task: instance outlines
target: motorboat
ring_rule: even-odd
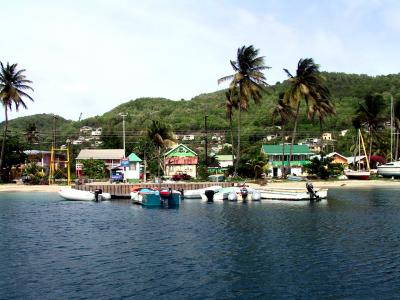
[[[311,191],[306,188],[266,188],[257,190],[260,192],[262,200],[266,199],[267,200],[277,200],[298,201],[302,201],[319,200],[326,199],[327,195],[328,189],[324,189],[314,188]]]
[[[174,190],[166,188],[159,190],[148,188],[140,188],[134,189],[130,192],[132,202],[143,206],[150,207],[176,207],[180,205],[181,197],[181,192]]]
[[[211,186],[205,188],[190,190],[185,190],[183,194],[183,198],[186,199],[201,199],[204,194],[206,190],[211,190],[215,192],[222,188],[221,186]]]
[[[388,178],[395,177],[400,177],[400,161],[393,161],[395,162],[391,162],[381,165],[378,166],[377,169],[378,174],[384,177],[390,177]]]
[[[233,201],[245,201],[250,200],[255,201],[259,201],[261,197],[260,193],[256,190],[255,189],[244,186],[236,186],[234,187],[228,187],[222,188],[213,193],[212,201],[226,201],[224,200]],[[211,199],[208,198],[207,195],[203,194],[201,196],[204,201],[211,202]]]
[[[109,193],[104,193],[100,190],[92,191],[85,191],[73,189],[63,189],[59,191],[58,192],[58,193],[63,199],[73,201],[95,201],[110,200],[111,198],[111,194]]]

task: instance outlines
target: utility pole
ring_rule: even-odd
[[[125,113],[119,113],[120,117],[121,115],[123,119],[123,144],[124,154],[124,158],[126,157],[126,153],[125,140],[125,117],[129,114]]]
[[[207,169],[208,165],[208,138],[207,125],[207,121],[208,115],[205,115],[205,164]]]
[[[391,135],[390,139],[391,145],[391,154],[390,152],[391,161],[393,161],[393,118],[394,112],[393,101],[393,97],[392,93],[390,93],[391,103],[391,119],[390,123],[391,129]]]

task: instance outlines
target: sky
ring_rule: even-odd
[[[228,60],[235,60],[236,50],[243,45],[254,45],[271,68],[265,72],[268,84],[273,84],[286,78],[283,67],[294,72],[299,58],[312,57],[323,71],[357,73],[372,75],[400,73],[400,0],[255,0],[251,1],[221,0],[127,0],[45,1],[1,0],[2,4],[0,34],[0,62],[18,63],[18,68],[26,70],[25,76],[32,81],[34,103],[27,100],[28,110],[11,111],[10,118],[43,113],[52,113],[76,121],[82,112],[82,119],[102,114],[127,101],[142,97],[162,97],[174,100],[190,99],[202,93],[212,92],[227,87],[227,83],[219,85],[216,79],[234,73]],[[2,112],[0,121],[5,120]]]

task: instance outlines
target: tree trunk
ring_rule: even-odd
[[[234,148],[233,131],[232,116],[231,114],[229,118],[230,124],[230,131],[231,145],[232,159],[232,163],[235,164],[235,157],[234,152],[235,154]]]
[[[146,176],[147,170],[147,165],[146,152],[144,152],[144,161],[143,172],[144,170],[143,177],[143,182],[146,182],[147,180],[147,174]],[[140,171],[140,166],[139,169]]]
[[[296,111],[295,119],[294,123],[294,127],[293,129],[291,142],[290,149],[290,153],[288,163],[288,170],[289,176],[291,173],[291,163],[293,152],[293,147],[296,134],[298,119],[300,104],[301,103],[300,100],[299,100]]]
[[[396,141],[395,146],[396,144],[395,149],[395,161],[399,160],[398,159],[398,155],[399,139],[399,130],[396,130]]]
[[[158,159],[157,174],[158,179],[160,176],[160,170],[161,160],[160,156],[161,148],[162,147],[158,146]]]
[[[238,166],[240,158],[240,143],[241,137],[240,139],[241,131],[241,113],[242,107],[241,109],[241,105],[239,102],[239,106],[238,123],[238,138],[237,151],[237,155],[235,163],[234,176],[237,176],[238,172],[237,173],[238,167]]]
[[[5,148],[6,139],[8,127],[8,108],[6,104],[5,107],[5,121],[3,137],[2,144],[1,152],[0,157],[0,175],[3,176],[3,167]]]
[[[323,150],[324,146],[323,139],[323,133],[322,120],[320,117],[319,121],[320,129],[320,148],[321,146],[320,155],[320,160],[322,161],[324,156],[324,152]]]
[[[370,138],[369,143],[369,149],[368,158],[369,164],[371,164],[371,160],[372,148],[372,132],[370,128],[369,131]]]
[[[284,172],[285,168],[284,166],[285,158],[285,134],[284,127],[282,124],[282,160],[281,173],[281,177],[284,178],[285,176],[285,170]]]

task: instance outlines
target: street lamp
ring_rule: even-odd
[[[124,154],[124,158],[126,157],[125,142],[125,117],[129,114],[125,113],[119,113],[119,114],[123,119],[123,146]]]

